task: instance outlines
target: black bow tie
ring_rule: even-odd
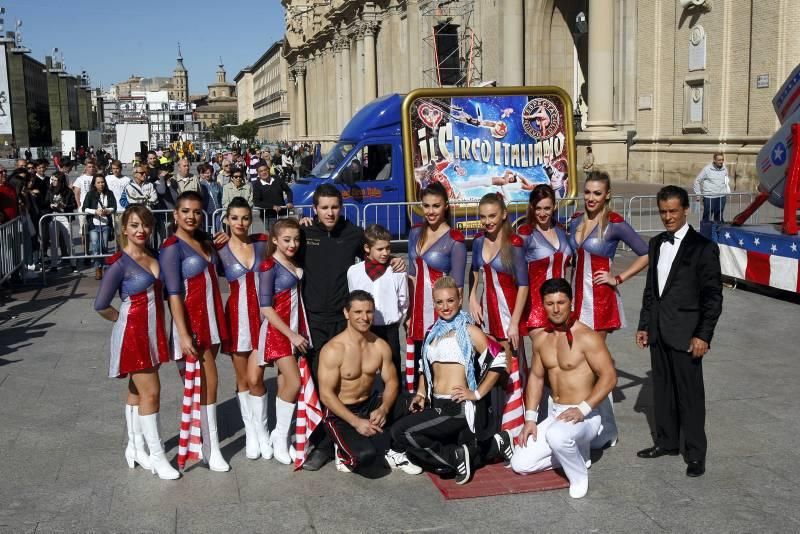
[[[667,242],[671,244],[674,244],[675,240],[675,235],[669,232],[665,232],[661,234],[661,243],[663,243]]]

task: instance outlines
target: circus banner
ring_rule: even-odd
[[[448,192],[451,202],[478,200],[488,192],[500,192],[508,202],[527,202],[531,190],[538,184],[550,184],[559,198],[568,196],[575,191],[575,153],[571,101],[561,89],[550,87],[522,87],[518,88],[452,89],[432,89],[415,91],[406,99],[403,116],[406,164],[407,185],[416,189],[408,198],[415,198],[416,192],[434,182],[441,183]]]

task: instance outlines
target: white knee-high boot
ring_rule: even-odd
[[[273,448],[270,439],[270,434],[268,430],[267,397],[266,393],[262,396],[258,397],[250,394],[248,399],[249,405],[249,409],[252,415],[252,420],[256,437],[257,449],[260,453],[261,457],[265,459],[271,459],[273,456]]]
[[[141,416],[139,418],[144,438],[150,452],[149,460],[152,472],[162,479],[169,480],[179,479],[180,474],[177,470],[173,468],[165,456],[161,440],[159,435],[158,422],[158,413]]]
[[[149,459],[149,455],[145,448],[145,441],[142,432],[141,423],[139,419],[139,406],[130,406],[131,410],[131,418],[129,424],[129,442],[125,452],[129,467],[133,468],[135,463],[139,463],[144,469],[151,470]],[[131,433],[133,437],[133,456],[130,455],[131,445]],[[126,415],[128,411],[126,406]]]
[[[288,435],[291,422],[295,407],[295,403],[290,403],[283,400],[276,396],[276,426],[271,435],[274,457],[279,462],[287,465],[293,463],[289,452],[288,439]]]
[[[249,459],[256,459],[260,456],[259,445],[256,433],[256,429],[252,411],[249,406],[250,393],[246,392],[238,392],[237,395],[243,422],[245,431],[246,443],[246,457]]]
[[[203,444],[203,452],[204,460],[208,465],[210,470],[220,472],[226,472],[230,470],[230,467],[223,457],[220,450],[217,427],[216,412],[216,404],[210,404],[208,405],[201,405],[201,428]]]

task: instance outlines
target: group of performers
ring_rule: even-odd
[[[462,234],[449,226],[449,193],[435,181],[421,191],[423,222],[410,230],[407,264],[388,255],[389,236],[378,231],[366,245],[365,271],[371,281],[407,270],[408,296],[406,331],[415,348],[414,395],[397,393],[405,372],[396,339],[381,340],[371,330],[378,297],[362,290],[352,291],[344,304],[342,329],[323,346],[315,346],[303,300],[305,223],[337,224],[338,211],[317,211],[318,221],[279,220],[268,235],[249,233],[253,214],[244,199],[233,199],[226,212],[228,234],[216,235],[213,242],[202,231],[202,198],[195,192],[183,192],[176,202],[174,234],[163,243],[156,259],[146,247],[155,222],[146,207],[130,206],[121,217],[126,246],[110,259],[95,302],[95,310],[113,322],[109,376],[128,379],[126,414],[129,441],[125,453],[130,468],[139,465],[168,480],[181,476],[165,457],[158,431],[160,363],[197,360],[202,378],[199,394],[201,458],[214,472],[231,469],[220,451],[216,415],[218,350],[230,354],[236,376],[237,395],[245,430],[247,459],[274,459],[286,465],[293,461],[290,431],[302,380],[297,357],[313,358],[313,377],[325,408],[325,428],[336,447],[336,460],[342,471],[354,471],[384,455],[390,466],[412,473],[428,470],[455,477],[457,483],[468,483],[475,468],[496,458],[509,461],[514,471],[525,474],[561,464],[570,480],[570,495],[582,498],[588,487],[588,448],[615,444],[617,432],[609,395],[617,380],[604,336],[626,324],[617,286],[648,266],[647,245],[620,215],[610,210],[611,183],[606,173],[590,173],[584,186],[585,208],[562,227],[555,219],[557,195],[546,183],[532,188],[526,221],[513,232],[503,197],[492,193],[480,199],[479,213],[483,231],[473,241],[468,313],[462,310],[468,251]],[[534,342],[531,370],[525,392],[524,424],[519,435],[501,428],[506,377],[515,367],[526,378],[528,363],[523,348],[525,334]],[[275,427],[269,432],[264,366],[278,367]],[[629,268],[615,274],[611,269],[618,242],[623,241],[639,256]],[[314,196],[315,209],[322,199],[325,206],[342,198],[334,187]],[[231,292],[224,306],[216,273],[226,277]],[[545,384],[550,387],[552,404],[537,414]],[[164,293],[173,316],[169,338],[165,326]],[[384,384],[383,396],[373,395],[373,381],[379,374]],[[380,325],[383,338],[396,338],[400,331]],[[110,305],[117,292],[122,300],[119,311]],[[577,320],[585,327],[570,330]]]

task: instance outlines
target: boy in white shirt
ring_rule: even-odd
[[[409,307],[406,273],[395,273],[389,263],[391,259],[391,234],[382,226],[374,224],[367,227],[364,233],[365,241],[365,260],[350,267],[347,273],[349,291],[364,290],[370,293],[375,301],[372,331],[389,344],[400,384],[404,383],[403,377],[405,373],[401,358],[399,326],[404,321]]]

